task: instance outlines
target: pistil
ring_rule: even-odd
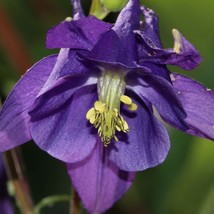
[[[104,70],[98,80],[98,96],[99,100],[95,102],[93,107],[87,112],[86,117],[93,126],[98,129],[98,133],[105,147],[110,143],[113,138],[118,141],[116,133],[121,131],[125,133],[129,132],[129,127],[127,123],[120,113],[120,106],[121,102],[128,106],[128,110],[137,110],[137,105],[133,103],[130,97],[124,95],[125,89],[126,83],[125,85],[125,80],[124,73],[117,71],[108,71]]]

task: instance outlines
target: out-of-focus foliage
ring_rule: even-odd
[[[214,143],[207,140],[204,140],[189,136],[180,132],[170,129],[171,139],[172,143],[171,150],[167,159],[163,165],[138,174],[135,182],[129,192],[107,213],[127,214],[131,213],[146,214],[210,214],[214,213],[214,170],[213,166],[214,156]],[[57,53],[58,50],[49,50],[45,49],[45,36],[48,29],[61,21],[65,18],[71,15],[70,0],[1,0],[0,6],[6,13],[8,21],[7,25],[2,27],[2,22],[0,28],[0,93],[1,97],[5,98],[13,83],[17,81],[23,71],[18,63],[17,57],[13,55],[14,51],[20,46],[15,46],[8,43],[16,37],[21,44],[22,49],[18,49],[18,53],[24,57],[26,53],[28,57],[25,62],[26,68],[31,64],[52,53]],[[214,27],[213,29],[214,15],[213,11],[214,5],[214,1],[206,0],[201,1],[189,0],[167,0],[163,1],[151,0],[146,0],[141,2],[151,8],[159,15],[160,21],[160,32],[164,47],[173,47],[173,42],[171,29],[176,28],[183,33],[186,38],[191,41],[200,52],[204,60],[200,67],[191,72],[185,72],[185,74],[205,84],[210,88],[214,89]],[[48,195],[69,193],[70,189],[69,180],[64,165],[58,161],[50,157],[32,144],[27,144],[22,147],[28,175],[35,202]],[[66,213],[66,206],[64,205],[57,210],[46,211],[43,213]],[[9,30],[5,27],[11,27],[16,34],[8,34],[6,42],[1,33]],[[86,13],[89,9],[90,5],[90,1],[86,0],[82,0]],[[170,66],[171,70],[184,73],[182,70]],[[106,20],[111,21],[115,16],[110,15]]]
[[[128,1],[129,0],[119,0],[115,1],[109,0],[101,0],[101,2],[105,8],[111,11],[120,11],[125,5]]]

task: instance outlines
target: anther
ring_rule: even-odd
[[[120,101],[127,105],[131,105],[132,103],[132,99],[129,97],[125,95],[123,95],[120,97]]]

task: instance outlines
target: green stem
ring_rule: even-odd
[[[4,158],[5,166],[9,181],[10,186],[8,187],[12,187],[11,195],[15,196],[17,204],[22,214],[32,214],[33,212],[33,205],[32,198],[30,192],[28,183],[25,174],[24,166],[21,155],[21,154],[18,148],[11,150],[4,153]]]
[[[68,201],[69,203],[70,199],[70,196],[68,195],[52,195],[54,196],[49,196],[43,199],[35,206],[34,210],[34,214],[40,214],[40,213],[43,208],[52,206],[56,203],[62,202],[64,201]]]

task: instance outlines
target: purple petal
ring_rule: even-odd
[[[30,118],[28,114],[29,107],[31,106],[39,92],[48,78],[53,68],[56,61],[57,56],[55,55],[43,59],[32,67],[22,78],[16,85],[5,102],[3,106],[2,110],[0,114],[0,151],[4,151],[13,148],[30,140],[31,136],[29,129],[29,124]]]
[[[137,49],[137,43],[135,35],[132,31],[139,28],[140,24],[140,9],[138,0],[130,0],[124,9],[121,11],[113,28],[107,32],[102,35],[100,39],[90,53],[85,57],[93,61],[110,64],[116,65],[120,65],[130,68],[135,67],[138,60]]]
[[[197,66],[199,65],[202,60],[198,52],[193,46],[193,45],[184,38],[181,33],[174,29],[173,32],[175,43],[174,49],[163,49],[155,46],[154,42],[153,42],[149,36],[150,35],[145,35],[143,31],[138,31],[140,30],[135,31],[139,36],[140,34],[141,40],[140,45],[138,49],[139,51],[140,60],[140,64],[143,65],[145,61],[146,62],[151,62],[153,63],[166,65],[169,64],[178,66],[184,69],[189,70],[193,69]]]
[[[61,49],[60,52],[58,59],[57,57],[57,62],[54,67],[53,71],[45,84],[36,99],[30,110],[30,114],[33,118],[40,117],[55,111],[67,102],[68,99],[70,99],[74,92],[83,86],[95,84],[97,81],[97,77],[94,76],[98,74],[96,74],[83,65],[83,63],[78,60],[76,55],[76,51],[71,50],[67,49]]]
[[[39,94],[41,94],[49,88],[56,80],[62,76],[63,76],[62,73],[65,69],[67,72],[66,65],[68,64],[69,58],[69,54],[71,51],[67,48],[62,48],[64,49],[60,49],[60,51],[58,55],[57,59],[52,71],[49,76],[43,87],[41,89]]]
[[[181,33],[174,29],[173,32],[173,33],[175,44],[179,46],[179,48],[169,49],[164,51],[164,50],[157,54],[156,59],[157,57],[157,62],[161,64],[169,64],[178,66],[184,69],[189,70],[193,69],[199,65],[201,63],[202,59],[198,52],[189,41],[186,40],[185,37],[183,37]]]
[[[53,86],[57,81],[57,80],[61,78],[61,77],[68,78],[69,75],[73,77],[74,76],[79,76],[84,75],[88,73],[92,73],[83,63],[83,62],[78,60],[77,53],[75,50],[72,50],[68,48],[61,48],[58,57],[52,72],[49,77],[45,84],[42,88],[39,94],[40,95],[52,88],[53,88]]]
[[[99,41],[95,46],[90,53],[87,53],[82,55],[83,59],[87,59],[93,63],[95,62],[102,66],[104,65],[105,67],[111,65],[127,67],[137,67],[135,66],[137,65],[133,64],[132,56],[130,59],[127,55],[124,59],[124,55],[122,58],[120,46],[121,42],[119,37],[118,36],[113,30],[109,30],[109,31],[102,35]],[[124,52],[128,54],[128,52],[126,51]]]
[[[31,131],[32,137],[36,144],[42,149],[47,152],[52,156],[57,158],[65,162],[76,162],[81,160],[85,158],[90,154],[94,147],[96,142],[96,135],[93,131],[93,127],[89,125],[86,116],[87,111],[92,107],[94,103],[97,99],[96,86],[87,86],[80,89],[62,106],[54,112],[39,118],[34,118],[31,122]]]
[[[82,18],[78,20],[70,21],[64,21],[58,25],[50,29],[47,35],[46,43],[46,47],[49,48],[66,48],[81,49],[90,50],[96,44],[99,39],[101,34],[102,34],[108,30],[112,27],[112,25],[104,22],[92,16]]]
[[[144,6],[141,6],[141,10],[143,14],[144,18],[144,20],[142,26],[143,29],[142,30],[143,34],[148,35],[151,40],[150,40],[153,44],[155,46],[159,48],[163,47],[162,46],[160,39],[159,32],[159,21],[157,16],[155,12],[152,10]]]
[[[84,206],[89,213],[102,213],[111,207],[116,201],[120,199],[123,194],[128,190],[132,183],[136,174],[132,172],[128,173],[119,169],[109,160],[107,155],[106,148],[104,148],[102,143],[98,140],[97,144],[90,156],[86,159],[81,162],[74,164],[68,164],[68,172],[71,178],[74,187],[80,196]]]
[[[79,19],[84,17],[84,15],[80,0],[71,0],[71,4],[73,5],[73,15],[75,20]]]
[[[120,38],[127,37],[134,32],[132,31],[135,30],[139,28],[140,24],[140,13],[141,13],[140,9],[140,5],[139,0],[129,0],[127,4],[123,9],[118,16],[118,17],[113,28],[113,30],[117,33]]]
[[[131,97],[138,106],[138,110],[134,112],[130,112],[123,108],[122,109],[122,114],[124,118],[127,122],[129,126],[130,131],[126,134],[122,133],[118,136],[119,142],[114,142],[116,143],[110,145],[110,158],[120,169],[128,171],[140,171],[144,170],[148,168],[154,167],[162,163],[165,159],[168,153],[170,146],[170,142],[168,134],[166,129],[153,115],[152,111],[148,110],[147,106],[132,93],[130,93]]]
[[[39,119],[40,117],[44,117],[47,115],[55,113],[57,111],[62,108],[65,103],[69,101],[73,94],[79,89],[85,86],[89,86],[94,84],[97,83],[97,78],[93,77],[88,77],[88,75],[82,76],[73,76],[69,75],[58,79],[54,84],[49,87],[47,91],[46,91],[35,99],[35,101],[29,110],[29,113],[33,119]]]
[[[208,89],[204,86],[197,82],[185,76],[176,74],[172,74],[172,81],[174,88],[178,95],[187,114],[187,118],[185,120],[191,129],[187,130],[188,133],[199,136],[214,140],[214,113],[213,115],[214,107],[214,91]]]
[[[174,91],[173,87],[168,81],[161,77],[156,75],[136,75],[130,74],[127,78],[127,87],[134,91],[137,95],[143,99],[145,98],[155,107],[162,118],[167,122],[177,127],[182,130],[187,130],[188,128],[184,120],[186,116],[186,114],[180,101],[177,95]]]
[[[158,75],[162,77],[168,81],[169,82],[171,82],[170,75],[170,73],[166,66],[167,65],[162,65],[149,62],[144,62],[143,65],[141,65],[142,70],[145,72],[147,72],[151,74]]]

